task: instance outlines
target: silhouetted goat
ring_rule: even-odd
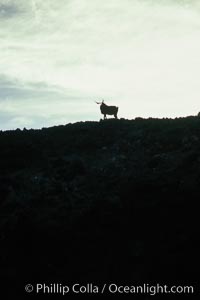
[[[104,100],[101,101],[103,102],[96,102],[97,104],[101,104],[100,107],[101,112],[104,116],[104,119],[108,118],[105,116],[107,115],[114,115],[114,116],[117,120],[118,107],[114,106],[109,106],[104,103]]]

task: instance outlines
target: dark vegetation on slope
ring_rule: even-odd
[[[116,282],[123,284],[149,283],[196,284],[199,278],[198,256],[200,252],[199,239],[200,234],[198,205],[200,192],[200,120],[197,116],[177,119],[161,119],[109,120],[98,122],[83,122],[39,130],[20,130],[0,132],[0,205],[1,217],[0,221],[1,243],[0,253],[1,267],[1,281],[5,280],[22,291],[26,283],[38,282],[83,283],[100,282],[107,283]]]

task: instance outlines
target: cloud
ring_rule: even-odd
[[[54,124],[67,123],[73,121],[75,118],[80,121],[84,114],[86,118],[91,112],[91,108],[84,104],[88,102],[83,96],[80,100],[80,95],[70,90],[67,91],[60,88],[59,89],[55,86],[49,86],[45,83],[41,82],[31,83],[26,82],[26,84],[15,79],[6,78],[5,76],[0,76],[0,119],[1,129],[6,129],[19,127],[20,128],[26,127],[27,128],[37,128],[52,125],[52,119]],[[82,110],[80,116],[77,110],[77,104],[79,101],[82,106]],[[96,107],[93,103],[92,108]]]
[[[200,65],[199,53],[200,49],[199,33],[200,25],[200,8],[199,1],[164,0],[160,1],[146,0],[112,0],[108,1],[92,0],[61,0],[57,1],[49,0],[8,0],[4,1],[0,0],[0,68],[1,72],[0,83],[0,111],[8,114],[12,112],[21,117],[28,115],[31,120],[41,125],[36,116],[40,114],[44,124],[53,124],[65,119],[65,111],[67,116],[66,120],[72,120],[99,119],[99,111],[92,101],[104,98],[110,103],[119,105],[121,116],[131,118],[138,116],[174,116],[192,114],[198,110]],[[0,120],[0,127],[5,125]]]
[[[17,7],[11,5],[1,4],[0,5],[0,18],[10,18],[19,13],[19,10],[18,12]]]

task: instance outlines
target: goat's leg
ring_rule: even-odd
[[[104,121],[106,118],[106,114],[104,114]]]

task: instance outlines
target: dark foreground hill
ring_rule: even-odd
[[[1,217],[0,221],[1,243],[0,253],[1,267],[1,282],[9,283],[11,291],[24,293],[24,284],[37,282],[64,283],[115,283],[126,285],[139,283],[192,284],[199,284],[200,269],[198,265],[200,228],[199,223],[200,167],[200,117],[188,117],[176,119],[163,119],[109,120],[98,122],[83,122],[39,130],[20,130],[0,132],[0,205]],[[147,294],[145,299],[149,299]]]

